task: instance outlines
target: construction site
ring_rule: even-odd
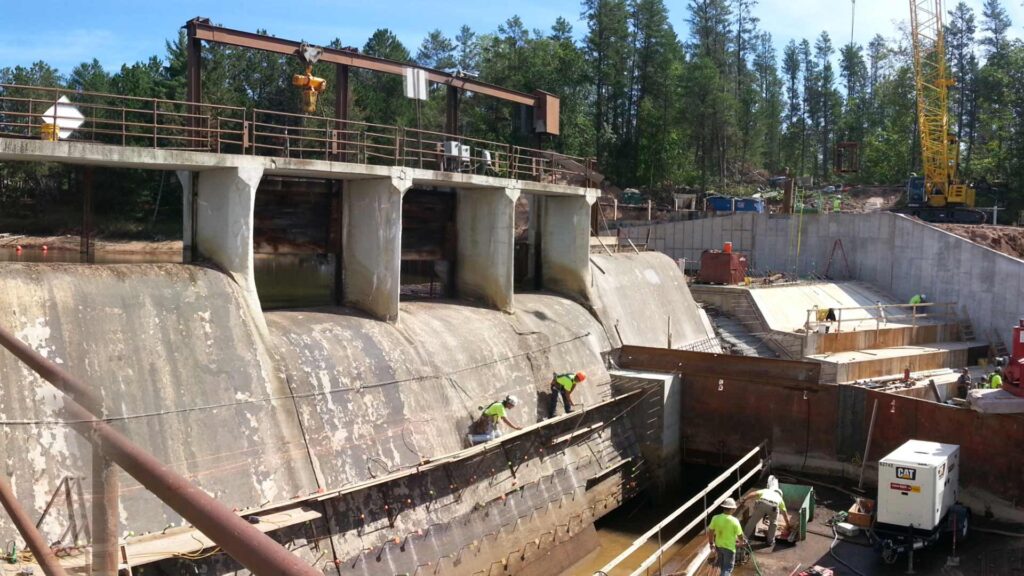
[[[1022,574],[1024,567],[1024,237],[1016,228],[985,225],[971,186],[959,179],[956,140],[929,116],[948,85],[928,79],[943,21],[914,11],[923,176],[910,176],[905,189],[872,188],[832,205],[828,191],[811,212],[798,179],[780,176],[778,202],[680,194],[664,218],[608,181],[594,159],[559,154],[540,144],[560,133],[560,96],[511,90],[467,76],[215,25],[201,17],[186,22],[188,98],[182,101],[10,84],[0,85],[0,163],[71,165],[82,191],[82,235],[39,239],[0,233],[0,428],[5,466],[0,478],[2,574],[481,576],[718,576],[722,552],[719,513],[737,518],[736,575]],[[162,172],[182,193],[182,237],[141,256],[95,240],[92,201],[96,175],[122,169]],[[218,45],[296,58],[306,70],[290,79],[307,113],[296,114],[215,104],[204,98],[203,58]],[[349,118],[349,73],[402,77],[408,98],[425,100],[428,88],[445,93],[444,132],[376,124]],[[535,148],[460,134],[460,100],[470,95],[525,109]],[[334,67],[332,115],[316,111],[327,81],[313,74],[314,63]],[[856,171],[856,145],[837,146],[836,170]]]

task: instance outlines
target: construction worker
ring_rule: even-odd
[[[714,565],[719,568],[719,576],[731,576],[735,564],[736,548],[737,543],[748,545],[740,522],[732,515],[738,506],[734,498],[728,498],[721,504],[722,512],[712,518],[708,526],[708,540],[710,548],[715,552]]]
[[[776,485],[769,483],[769,487],[749,494],[743,498],[743,503],[752,502],[750,516],[745,520],[744,537],[751,537],[755,535],[758,526],[762,519],[767,518],[768,522],[768,529],[766,533],[766,540],[769,547],[774,545],[777,531],[778,519],[781,511],[788,526],[788,516],[782,492]]]
[[[963,368],[957,382],[957,397],[965,400],[972,385],[971,377],[968,368]]]
[[[991,374],[988,381],[988,389],[998,389],[1002,388],[1002,377],[1000,368],[996,368]]]
[[[834,197],[833,202],[833,211],[836,212],[840,212],[842,208],[842,205],[841,196],[836,196]]]
[[[478,444],[489,441],[501,436],[501,431],[499,427],[499,422],[503,422],[514,430],[522,429],[507,418],[507,410],[513,408],[519,403],[517,397],[513,395],[508,395],[503,400],[492,403],[484,408],[479,418],[471,425],[468,437],[471,445]]]
[[[919,305],[927,302],[927,296],[924,294],[916,294],[912,296],[909,302],[910,305]]]
[[[574,373],[556,374],[552,380],[550,388],[551,392],[548,410],[548,418],[553,418],[556,414],[558,398],[562,398],[564,409],[567,414],[572,412],[574,405],[572,396],[578,385],[586,380],[586,375],[581,371]]]

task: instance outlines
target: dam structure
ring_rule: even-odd
[[[61,544],[60,564],[70,571],[135,573],[278,574],[262,562],[299,562],[288,573],[359,574],[547,574],[569,566],[593,548],[572,543],[598,519],[644,489],[664,494],[680,481],[679,379],[671,374],[646,375],[617,368],[616,356],[624,345],[684,348],[714,340],[673,260],[659,253],[591,253],[591,207],[599,192],[588,160],[446,134],[375,128],[341,119],[322,141],[295,127],[325,121],[316,115],[275,125],[256,113],[189,102],[117,100],[116,96],[4,85],[0,162],[60,162],[94,170],[129,168],[174,171],[183,189],[184,263],[106,264],[0,263],[0,416],[11,506],[23,510],[44,542]],[[336,277],[331,306],[264,310],[254,275],[255,210],[263,184],[286,181],[329,189]],[[508,417],[524,428],[471,447],[466,432],[485,406],[510,394],[521,400]],[[433,261],[444,287],[440,298],[407,298],[403,290],[403,264]],[[555,374],[580,371],[588,376],[575,393],[575,411],[547,419],[550,384]],[[38,111],[73,105],[87,121],[67,138],[40,138]],[[440,238],[409,227],[410,199],[442,197],[450,208],[431,224],[447,232]],[[259,538],[247,543],[214,518],[240,517]],[[0,517],[0,537],[21,542],[34,529]],[[517,255],[517,206],[528,206],[527,250]],[[445,143],[472,146],[473,152],[449,162]],[[126,119],[152,108],[152,124],[142,130]]]

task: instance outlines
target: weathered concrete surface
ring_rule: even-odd
[[[591,205],[595,198],[589,196],[572,198],[551,197],[543,199],[543,206],[540,219],[541,253],[541,279],[544,288],[583,302],[587,302],[591,279],[591,274],[589,262],[589,251]]]
[[[402,198],[412,183],[406,179],[386,178],[351,182],[343,195],[343,234],[344,298],[346,303],[382,320],[397,323],[401,269]]]
[[[609,380],[601,354],[611,348],[600,325],[582,307],[556,296],[525,294],[517,296],[516,313],[510,314],[455,303],[413,302],[401,304],[402,321],[397,326],[347,314],[337,309],[268,312],[267,317],[275,350],[294,393],[313,458],[325,486],[338,487],[463,448],[470,421],[479,415],[481,406],[515,393],[522,403],[509,413],[512,420],[520,424],[536,423],[547,396],[552,373],[584,369],[590,377],[576,395],[583,405],[595,403],[608,389]]]
[[[227,272],[240,286],[251,315],[262,332],[266,330],[255,282],[253,243],[253,233],[255,196],[263,171],[261,167],[247,166],[205,171],[198,180],[194,227],[196,246],[199,255],[209,259]]]
[[[460,298],[480,301],[488,305],[507,312],[513,310],[515,206],[520,194],[519,189],[509,188],[504,190],[462,190],[458,192],[457,223],[458,232],[456,278],[457,292]]]
[[[317,490],[287,386],[273,373],[241,289],[227,276],[211,269],[178,265],[75,265],[6,263],[0,274],[0,323],[39,352],[96,387],[103,398],[109,419],[127,436],[230,507],[244,508]],[[62,423],[62,395],[5,351],[0,350],[0,448],[17,497],[36,519],[64,476],[84,476],[89,487],[91,447]],[[121,473],[121,527],[140,533],[159,530],[182,520],[128,476]],[[66,527],[67,513],[59,507],[42,526],[47,537],[55,541]],[[0,530],[5,540],[12,537],[13,529],[2,516]]]
[[[758,271],[783,271],[803,275],[824,274],[835,240],[841,240],[849,262],[850,277],[870,284],[904,302],[917,293],[926,293],[932,302],[960,302],[967,312],[979,337],[999,335],[1009,347],[1012,327],[1024,314],[1024,300],[1018,296],[1024,284],[1024,261],[1001,253],[912,218],[888,212],[791,216],[743,214],[627,229],[628,237],[637,239],[646,238],[648,227],[652,232],[652,247],[674,258],[698,259],[703,249],[720,248],[723,241],[733,241],[734,250],[750,255],[752,268]],[[846,267],[838,250],[832,263],[831,276],[846,279]]]
[[[423,169],[292,158],[288,158],[130,147],[71,141],[50,142],[39,140],[0,138],[0,160],[18,161],[57,162],[72,164],[162,170],[180,170],[201,171],[220,168],[261,167],[266,174],[319,179],[353,180],[390,177],[411,180],[415,186],[433,186],[463,188],[482,188],[503,189],[512,187],[543,196],[598,197],[599,190],[566,185],[519,180],[456,172],[445,172]]]
[[[593,286],[590,291],[590,304],[602,322],[614,348],[624,344],[642,346],[717,351],[717,340],[713,331],[702,321],[699,308],[691,295],[684,276],[674,261],[659,252],[639,253],[591,254]]]

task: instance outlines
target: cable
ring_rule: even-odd
[[[751,546],[748,541],[747,545],[747,550],[750,555],[751,562],[753,563],[756,572],[758,576],[763,576],[757,563],[756,558]]]

